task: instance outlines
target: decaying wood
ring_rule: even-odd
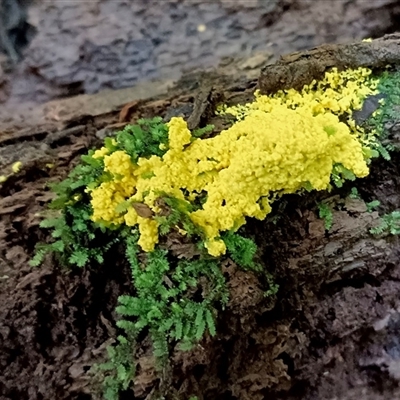
[[[265,222],[249,221],[246,229],[259,243],[261,260],[280,286],[278,296],[265,298],[263,284],[253,274],[237,269],[229,259],[223,266],[232,296],[230,303],[218,321],[220,334],[216,339],[207,338],[189,354],[174,350],[170,388],[178,397],[189,398],[192,390],[199,387],[206,399],[222,398],[228,393],[238,399],[255,400],[271,397],[282,399],[299,399],[296,395],[282,394],[300,382],[306,382],[304,399],[318,398],[322,387],[344,400],[347,389],[352,386],[338,371],[354,376],[367,389],[370,381],[359,367],[381,370],[382,377],[395,367],[397,353],[386,351],[397,333],[389,322],[398,314],[400,283],[400,242],[394,237],[371,237],[368,230],[378,223],[378,212],[369,213],[363,200],[346,200],[323,193],[311,193],[306,196],[289,196],[273,205],[273,214]],[[0,302],[5,305],[0,311],[5,324],[0,332],[4,337],[4,354],[24,354],[11,365],[5,355],[5,383],[12,382],[23,393],[41,393],[53,398],[64,399],[90,392],[84,372],[104,350],[105,340],[115,323],[111,304],[126,287],[129,278],[121,271],[78,271],[67,276],[49,265],[35,274],[27,266],[35,242],[42,234],[38,227],[40,213],[51,198],[45,186],[48,181],[62,178],[88,148],[99,145],[105,134],[111,134],[125,124],[143,117],[181,115],[188,117],[192,128],[206,124],[218,99],[244,103],[252,98],[256,82],[241,71],[228,76],[221,67],[217,72],[187,76],[168,90],[165,82],[150,93],[142,86],[137,94],[133,90],[64,100],[41,106],[32,120],[25,119],[20,128],[10,125],[0,132],[0,169],[9,174],[12,162],[23,161],[22,171],[12,175],[0,188],[0,276],[4,276]],[[400,35],[391,35],[373,42],[323,47],[288,56],[262,70],[257,84],[264,93],[301,85],[322,76],[326,69],[335,66],[339,68],[365,66],[377,68],[400,65]],[[393,162],[378,161],[371,167],[371,176],[363,181],[359,191],[366,199],[380,199],[383,211],[400,207],[400,163],[396,155]],[[134,388],[137,398],[147,398],[159,385],[149,346],[145,340],[138,363],[138,373]],[[317,214],[316,203],[322,199],[333,201],[341,207],[334,214],[334,224],[328,234]],[[43,323],[50,330],[46,350],[40,350],[33,333],[23,329],[28,319],[33,331],[43,332]],[[19,377],[21,368],[39,379],[32,382]],[[149,210],[136,203],[142,216],[150,216]],[[196,251],[188,242],[185,252],[194,257]],[[177,244],[172,239],[166,246],[174,252]],[[68,329],[56,324],[68,319]],[[95,301],[104,303],[103,308],[91,303]],[[367,355],[360,352],[365,345]],[[82,336],[87,340],[82,348]]]
[[[261,93],[266,94],[273,93],[281,89],[285,89],[294,88],[298,90],[307,84],[311,83],[313,79],[317,80],[322,78],[324,74],[329,68],[336,67],[340,70],[350,68],[367,67],[377,69],[382,69],[389,65],[400,65],[400,34],[392,34],[370,42],[361,42],[349,44],[333,45],[325,45],[307,51],[295,53],[283,57],[278,62],[267,66],[262,69],[259,79],[258,84]]]
[[[214,115],[217,105],[223,103],[223,89],[210,86],[207,86],[202,88],[197,96],[196,96],[193,107],[193,110],[187,121],[189,130],[193,130],[197,128],[201,125],[204,126],[204,122],[206,122]]]

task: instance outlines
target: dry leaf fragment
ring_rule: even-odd
[[[132,203],[132,205],[135,210],[140,217],[145,218],[151,218],[154,214],[150,207],[143,203]]]

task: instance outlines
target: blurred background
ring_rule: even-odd
[[[209,1],[185,0],[0,0],[0,103],[5,111],[26,103],[33,104],[84,93],[95,93],[104,89],[115,89],[133,86],[136,82],[164,78],[175,79],[187,70],[215,66],[230,57],[249,58],[253,67],[273,61],[282,54],[314,47],[323,43],[341,43],[396,32],[400,27],[400,0],[215,0]]]

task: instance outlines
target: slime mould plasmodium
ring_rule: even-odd
[[[140,234],[139,244],[145,252],[152,251],[159,239],[157,218],[140,216],[130,203],[143,203],[156,215],[161,211],[156,201],[162,193],[190,204],[197,204],[190,213],[190,219],[203,233],[207,250],[212,256],[219,256],[227,250],[220,233],[230,230],[235,230],[244,224],[246,216],[264,219],[271,210],[271,204],[274,194],[293,193],[306,189],[325,190],[330,188],[332,172],[339,166],[338,171],[362,178],[369,173],[368,162],[374,155],[374,143],[378,140],[372,131],[367,133],[353,120],[353,110],[360,110],[366,97],[377,94],[378,79],[373,77],[370,68],[340,71],[334,68],[325,74],[324,79],[312,82],[300,91],[289,89],[267,96],[256,92],[253,103],[231,107],[221,106],[218,112],[233,114],[237,120],[232,126],[211,138],[194,138],[184,119],[174,117],[168,123],[168,144],[159,144],[164,154],[138,158],[135,163],[123,149],[113,151],[108,146],[94,152],[93,157],[104,161],[104,172],[113,178],[87,189],[90,194],[94,221],[108,224],[138,226]],[[119,206],[122,203],[129,204],[122,212]]]

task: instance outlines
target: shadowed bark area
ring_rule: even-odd
[[[249,220],[245,230],[258,243],[260,260],[281,287],[275,297],[263,296],[264,286],[253,274],[239,270],[228,263],[224,266],[231,296],[227,309],[219,315],[216,338],[205,337],[192,351],[185,353],[173,349],[171,371],[161,379],[154,371],[149,341],[145,337],[140,344],[137,376],[133,389],[121,395],[121,399],[146,399],[160,387],[168,389],[168,399],[188,399],[193,393],[200,399],[226,399],[255,400],[267,398],[286,399],[381,399],[398,398],[400,348],[399,341],[400,242],[396,236],[373,237],[368,231],[378,223],[378,212],[368,212],[365,202],[376,199],[381,202],[379,214],[400,208],[399,156],[394,153],[391,161],[375,160],[369,176],[329,193],[310,193],[306,195],[288,195],[273,204],[273,212],[264,222]],[[149,87],[147,97],[145,88],[76,98],[54,102],[33,110],[31,120],[19,128],[14,124],[3,125],[0,137],[0,166],[3,174],[12,175],[0,187],[0,331],[1,399],[100,399],[88,372],[91,366],[105,356],[105,347],[115,339],[115,307],[118,296],[130,288],[129,270],[115,252],[106,260],[103,268],[67,271],[49,259],[42,268],[32,269],[28,265],[36,241],[48,239],[45,231],[39,229],[40,213],[52,197],[45,183],[62,179],[88,149],[100,145],[101,139],[139,118],[159,115],[165,118],[180,115],[191,121],[192,128],[212,122],[220,131],[230,123],[227,117],[214,117],[215,106],[220,102],[235,104],[251,100],[258,81],[250,78],[251,73],[235,68],[235,61],[223,68],[202,74],[187,75],[174,85]],[[400,57],[400,41],[395,34],[370,43],[325,47],[289,56],[262,71],[257,85],[266,93],[320,77],[327,67],[359,66],[382,67],[389,63],[396,66]],[[335,205],[332,228],[326,233],[323,220],[319,219],[317,205],[323,198]],[[347,195],[354,185],[363,199],[349,199]],[[11,166],[16,160],[23,163],[21,172],[11,174]],[[393,137],[398,135],[399,127],[394,123],[390,130]],[[302,80],[292,71],[302,71]]]

